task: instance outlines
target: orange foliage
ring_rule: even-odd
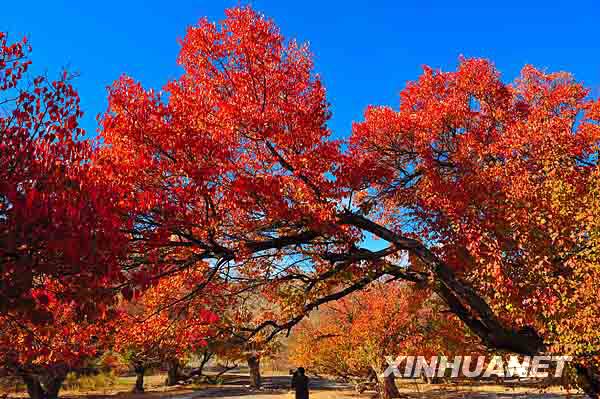
[[[464,354],[478,349],[458,320],[447,313],[441,313],[443,307],[439,300],[428,292],[399,283],[375,283],[374,286],[346,297],[329,305],[301,324],[293,339],[291,349],[291,360],[299,366],[303,366],[314,372],[345,377],[354,377],[363,378],[382,373],[387,366],[385,357],[403,355],[423,356]]]

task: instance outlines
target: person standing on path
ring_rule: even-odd
[[[308,384],[309,380],[307,376],[305,375],[305,371],[303,367],[299,367],[294,373],[292,377],[291,385],[292,389],[295,389],[295,399],[309,399],[309,393]]]

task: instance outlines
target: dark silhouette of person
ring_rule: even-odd
[[[293,374],[291,384],[292,389],[295,389],[295,399],[309,399],[309,391],[308,386],[309,380],[307,376],[305,375],[305,371],[303,367],[299,367]]]

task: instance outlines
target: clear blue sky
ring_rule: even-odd
[[[484,1],[418,1],[408,0],[367,2],[314,0],[296,1],[257,0],[250,3],[258,10],[273,18],[286,36],[309,42],[316,59],[316,70],[323,77],[334,114],[330,127],[340,136],[348,135],[351,122],[360,119],[367,104],[385,104],[397,106],[399,92],[407,81],[417,78],[423,64],[447,70],[455,67],[459,55],[485,57],[494,61],[506,80],[512,80],[526,62],[549,70],[568,70],[592,88],[594,95],[600,94],[600,0],[544,1]],[[95,115],[105,109],[106,87],[122,73],[127,73],[148,87],[158,88],[179,73],[175,61],[178,50],[176,39],[183,35],[186,27],[205,15],[214,20],[221,19],[225,8],[237,5],[239,1],[193,0],[160,1],[156,0],[51,1],[32,0],[27,1],[5,1],[1,8],[0,29],[13,35],[28,34],[34,48],[33,57],[35,71],[56,74],[64,66],[81,74],[76,82],[86,114],[82,124],[92,135],[95,130]]]

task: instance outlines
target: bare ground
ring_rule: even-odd
[[[289,390],[289,375],[280,375],[265,377],[263,388],[259,390],[249,388],[247,375],[234,374],[226,377],[222,385],[200,385],[167,387],[163,386],[165,375],[146,376],[146,394],[134,394],[130,392],[134,384],[134,378],[130,377],[119,378],[119,383],[113,387],[91,391],[61,391],[61,398],[85,399],[199,399],[204,398],[227,399],[293,399],[294,395]],[[559,387],[552,387],[544,389],[523,384],[505,385],[479,383],[461,384],[426,384],[412,380],[398,380],[398,386],[403,398],[410,399],[453,399],[457,398],[470,399],[581,399],[585,397],[575,391],[567,391]],[[374,392],[358,393],[349,385],[315,377],[311,379],[311,399],[366,399],[374,397]],[[8,392],[10,397],[22,397],[26,396],[23,392],[15,393]]]

